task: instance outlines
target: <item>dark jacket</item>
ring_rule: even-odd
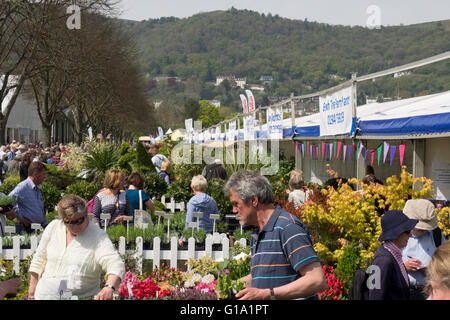
[[[212,163],[214,164],[210,164],[205,167],[205,171],[204,176],[207,180],[215,178],[219,178],[225,180],[227,180],[227,173],[224,167],[220,164]]]
[[[380,269],[380,289],[369,289],[369,300],[410,300],[409,284],[406,283],[399,266],[397,262],[391,253],[381,245],[376,252],[374,258],[372,265],[377,265]]]

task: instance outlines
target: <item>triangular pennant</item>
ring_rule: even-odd
[[[313,158],[313,154],[312,150],[313,146],[311,144],[309,148],[310,157]]]
[[[335,140],[333,144],[334,153],[334,157],[336,157],[337,149],[337,143]]]
[[[357,151],[358,155],[358,159],[359,159],[359,155],[361,150],[360,149],[361,143],[359,140],[357,144],[357,149],[354,151]]]
[[[343,148],[343,161],[345,162],[347,151],[347,145],[344,145]]]
[[[373,167],[374,158],[375,152],[376,151],[372,149],[370,150],[371,156],[371,166]]]
[[[361,143],[358,143],[358,151],[357,160],[359,160],[361,153],[361,152],[364,147],[365,146]]]
[[[401,144],[400,146],[399,144],[399,149],[400,161],[400,165],[403,166],[404,155],[405,151],[406,144]]]
[[[321,156],[323,161],[324,157],[325,153],[326,153],[325,148],[325,143],[323,142],[321,143],[322,151],[322,155]]]
[[[383,145],[384,151],[383,149],[384,153],[383,162],[384,163],[386,162],[386,158],[389,150],[389,143],[385,142],[384,143],[384,147]]]
[[[364,157],[364,163],[366,163],[366,161],[368,150],[366,149]]]
[[[296,142],[296,154],[298,154],[299,148],[299,142]]]
[[[329,149],[327,144],[326,143],[325,152],[325,159],[327,162],[328,158],[328,151]]]
[[[316,149],[317,160],[318,158],[319,160],[319,147],[317,144]]]
[[[350,147],[348,149],[348,159],[349,163],[351,159],[352,150],[353,152],[354,148]]]
[[[390,166],[392,166],[393,160],[395,156],[396,150],[397,147],[395,146],[391,146],[390,149]]]
[[[311,154],[309,153],[310,147],[310,145],[308,141],[307,144],[307,155]]]
[[[383,146],[384,145],[380,144],[377,149],[377,163],[379,167],[380,164],[381,154]]]
[[[338,143],[337,150],[337,154],[336,158],[338,159],[340,154],[340,150],[342,145],[342,143],[340,140]]]
[[[307,156],[306,155],[307,150],[306,152],[307,149],[306,148],[306,143],[305,141],[302,145],[303,157]]]

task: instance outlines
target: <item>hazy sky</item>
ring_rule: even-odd
[[[374,18],[375,11],[366,12],[371,5],[379,7],[379,22],[383,25],[413,24],[417,23],[450,19],[450,0],[165,0],[161,1],[147,0],[121,0],[120,8],[123,12],[119,18],[134,20],[143,20],[171,16],[183,18],[202,12],[207,12],[217,10],[226,10],[232,7],[239,9],[246,9],[266,14],[270,12],[287,18],[314,21],[332,24],[353,25],[367,25],[368,20]]]

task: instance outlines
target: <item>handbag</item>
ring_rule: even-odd
[[[145,210],[143,210],[142,190],[139,190],[139,209],[135,209],[134,212],[134,225],[139,228],[144,228],[146,224],[147,225],[152,225],[152,219],[150,214]]]

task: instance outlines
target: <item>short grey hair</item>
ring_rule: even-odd
[[[256,171],[244,170],[235,172],[228,180],[223,189],[224,194],[229,197],[231,187],[240,199],[247,203],[251,200],[252,196],[257,196],[258,200],[261,204],[272,204],[274,201],[274,196],[273,192],[272,187],[268,179]]]
[[[201,175],[197,175],[193,177],[191,183],[191,188],[195,190],[195,191],[204,192],[206,191],[207,187],[207,180]]]

